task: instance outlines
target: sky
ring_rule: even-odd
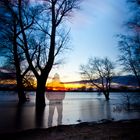
[[[68,45],[70,46],[70,50],[67,51],[62,54],[64,62],[63,64],[54,67],[49,75],[51,79],[53,77],[55,73],[59,74],[62,82],[77,81],[81,80],[80,70],[79,68],[81,64],[86,64],[88,60],[88,58],[93,57],[102,57],[100,58],[106,57],[110,58],[112,61],[116,61],[119,54],[119,52],[117,48],[117,39],[114,35],[119,34],[125,32],[124,23],[126,19],[128,12],[128,7],[126,3],[126,0],[81,0],[82,2],[80,6],[80,10],[75,11],[71,17],[67,21],[65,26],[69,29],[70,29],[70,42]]]
[[[117,48],[117,40],[115,36],[117,34],[123,33],[125,32],[124,23],[126,19],[126,17],[128,13],[128,8],[126,4],[125,0],[84,0],[82,1],[80,10],[74,12],[74,15],[68,20],[67,27],[69,27],[71,31],[70,34],[71,40],[69,44],[71,48],[69,52],[66,53],[66,57],[64,54],[64,64],[58,66],[53,69],[50,75],[50,77],[54,75],[54,73],[58,73],[60,75],[61,81],[65,82],[68,81],[76,81],[81,80],[80,72],[79,68],[81,64],[86,64],[88,60],[88,58],[93,57],[100,57],[102,58],[107,56],[109,58],[113,61],[116,61],[119,54],[119,52]]]

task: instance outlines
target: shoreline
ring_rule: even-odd
[[[102,122],[85,122],[77,124],[69,125],[64,125],[56,126],[49,128],[40,128],[30,129],[21,131],[2,133],[0,133],[0,138],[2,138],[2,140],[10,139],[25,140],[40,140],[44,139],[51,140],[90,140],[96,139],[97,140],[103,139],[112,140],[122,140],[126,139],[129,140],[136,139],[134,140],[140,139],[140,119],[134,119],[132,120],[124,120],[116,121],[106,120],[102,120]]]
[[[92,93],[97,92],[101,92],[103,91],[95,90],[80,90],[76,89],[78,90],[45,90],[45,92],[94,92]],[[111,89],[110,92],[140,92],[140,89],[139,88],[135,89],[123,89],[117,88],[119,89]],[[7,87],[5,88],[0,88],[0,91],[12,91],[17,92],[17,89],[8,89]],[[24,89],[25,92],[36,92],[36,89]]]

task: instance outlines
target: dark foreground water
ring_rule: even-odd
[[[66,124],[75,124],[81,122],[88,122],[95,121],[97,122],[106,119],[113,120],[140,119],[140,93],[110,93],[110,101],[105,101],[104,96],[98,93],[86,92],[55,92],[46,94],[46,107],[42,110],[37,110],[35,107],[35,92],[29,92],[27,93],[30,99],[31,100],[21,107],[18,106],[18,100],[17,93],[9,91],[5,92],[0,91],[0,132],[20,130],[26,129],[37,128],[46,128],[57,125]],[[130,106],[128,103],[129,100]]]

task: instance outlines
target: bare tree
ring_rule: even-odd
[[[140,1],[138,0],[127,0],[130,11],[131,12],[130,17],[129,17],[127,22],[126,23],[127,27],[134,33],[140,33]]]
[[[6,57],[7,61],[7,65],[8,63],[9,65],[9,70],[11,66],[10,65],[14,65],[15,66],[15,70],[14,68],[16,74],[17,86],[18,95],[19,99],[19,103],[22,103],[26,101],[26,97],[24,93],[23,86],[23,78],[26,73],[27,73],[28,69],[28,68],[23,70],[22,72],[21,68],[21,64],[24,58],[23,53],[23,51],[19,48],[17,40],[20,33],[18,22],[18,15],[17,15],[15,7],[16,7],[16,3],[12,3],[12,1],[5,0],[1,0],[0,3],[0,19],[1,33],[0,35],[1,41],[0,45],[2,56]],[[12,69],[13,71],[13,66]]]
[[[79,4],[81,0],[46,0],[36,1],[36,3],[32,4],[33,1],[27,0],[16,0],[12,1],[6,0],[7,1],[2,0],[1,3],[6,5],[6,10],[10,13],[10,17],[14,24],[9,24],[9,30],[3,35],[10,40],[9,33],[10,29],[10,35],[12,36],[12,40],[9,41],[10,45],[12,44],[13,48],[8,49],[12,52],[12,54],[17,75],[17,83],[18,89],[22,89],[21,85],[23,78],[22,74],[21,59],[20,61],[21,56],[26,57],[26,65],[29,71],[30,68],[37,80],[36,103],[37,106],[45,106],[45,99],[44,95],[46,82],[49,74],[54,64],[59,63],[58,61],[56,62],[57,58],[66,47],[68,40],[68,35],[69,31],[65,31],[65,25],[63,24],[67,17],[70,17],[73,12],[73,10],[79,8]],[[27,68],[24,72],[28,73]],[[6,29],[6,23],[3,27]],[[5,44],[1,44],[4,46],[5,48]],[[20,82],[18,85],[18,80]]]
[[[112,62],[107,58],[102,59],[98,58],[94,57],[96,58],[90,58],[87,64],[88,65],[82,65],[80,66],[81,74],[83,77],[83,78],[87,80],[94,86],[99,90],[102,91],[107,101],[108,99],[109,101],[109,95],[111,87],[111,81],[114,74],[114,66],[113,62]]]
[[[40,13],[42,14],[34,21],[36,21],[34,26],[35,30],[33,31],[31,36],[33,37],[34,35],[34,39],[32,38],[29,39],[29,30],[28,32],[24,30],[24,18],[25,20],[24,15],[22,12],[22,4],[21,0],[18,0],[19,6],[18,5],[20,27],[22,32],[23,47],[22,47],[24,51],[29,65],[37,80],[36,102],[36,106],[39,107],[45,106],[45,97],[44,95],[45,91],[45,87],[48,76],[55,62],[56,56],[63,50],[68,38],[67,39],[68,32],[65,33],[64,30],[64,20],[72,14],[74,9],[75,9],[79,8],[79,4],[81,0],[42,0],[42,6]],[[33,46],[29,41],[30,39],[33,41]],[[38,32],[35,34],[36,29]]]
[[[127,2],[129,9],[131,13],[127,20],[126,24],[125,25],[128,31],[127,34],[124,35],[124,34],[117,35],[118,39],[118,47],[120,52],[119,57],[119,61],[120,63],[123,67],[123,71],[129,73],[133,74],[136,78],[139,88],[140,86],[140,1],[138,0],[127,0]]]
[[[125,35],[119,35],[118,47],[120,51],[119,60],[120,64],[123,66],[123,70],[126,72],[128,72],[134,74],[138,83],[138,84],[140,88],[140,39],[138,35],[134,36],[136,35],[131,36]]]

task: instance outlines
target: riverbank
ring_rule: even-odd
[[[40,128],[34,129],[26,130],[18,132],[8,133],[0,134],[0,136],[1,140],[13,139],[16,140],[136,140],[140,139],[140,120],[128,120],[124,121],[120,121],[114,122],[110,121],[106,121],[102,123],[93,123],[95,122],[89,123],[83,123],[75,125],[63,125],[50,128],[46,129],[38,129]]]

